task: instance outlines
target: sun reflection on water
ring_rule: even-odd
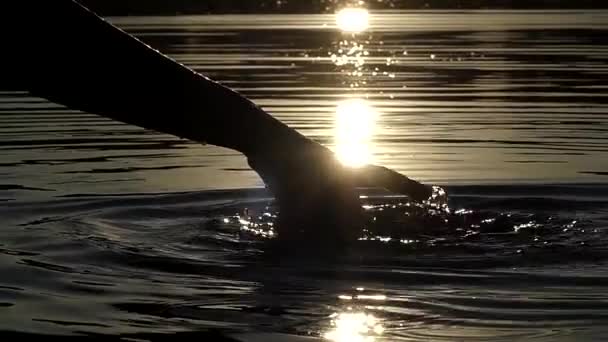
[[[331,324],[332,326],[331,330],[324,334],[324,338],[336,342],[372,342],[376,340],[376,336],[380,335],[384,332],[384,328],[377,318],[374,315],[361,312],[343,312],[341,313],[337,313],[331,316],[332,320]]]
[[[335,152],[338,158],[344,165],[354,167],[360,167],[372,162],[372,141],[374,134],[377,118],[377,114],[373,107],[366,100],[360,99],[348,99],[339,103],[336,109],[335,130]]]
[[[344,32],[351,33],[359,33],[364,31],[369,28],[369,13],[366,9],[362,8],[344,8],[336,13],[336,24],[338,28]]]

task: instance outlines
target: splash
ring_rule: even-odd
[[[583,248],[592,250],[605,242],[605,229],[600,224],[605,221],[598,221],[562,212],[560,208],[569,207],[573,203],[561,204],[557,200],[513,199],[489,200],[470,202],[472,206],[468,208],[462,198],[449,202],[460,202],[459,206],[449,205],[446,191],[440,187],[434,187],[432,196],[425,202],[413,202],[406,196],[367,195],[360,198],[364,215],[356,243],[359,247],[372,249],[378,253],[405,253],[409,251],[424,250],[442,253],[449,251],[471,252],[472,247],[476,254],[512,256],[515,263],[523,256],[535,255],[525,259],[531,262],[559,259],[552,256],[558,251],[569,258],[586,258]],[[275,228],[279,212],[272,202],[255,210],[246,210],[236,215],[224,217],[220,224],[222,231],[237,232],[244,241],[256,241],[274,239],[279,235]],[[546,202],[555,201],[555,210],[547,210]],[[358,297],[353,295],[349,297],[352,301]],[[522,205],[522,201],[529,204]]]
[[[397,242],[406,245],[420,242],[414,236],[419,233],[430,233],[432,228],[447,226],[451,212],[448,203],[446,190],[434,185],[432,195],[428,200],[421,203],[412,201],[407,197],[389,197],[371,198],[366,196],[362,196],[362,208],[365,217],[362,223],[359,241]],[[241,213],[231,216],[224,217],[220,220],[221,224],[227,227],[232,227],[241,233],[263,239],[273,239],[278,237],[276,227],[279,211],[273,204],[256,209],[245,208]]]

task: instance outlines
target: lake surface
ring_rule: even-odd
[[[0,92],[0,214],[0,331],[46,334],[105,334],[151,339],[168,334],[217,329],[224,333],[265,332],[323,337],[336,341],[512,341],[518,339],[545,341],[602,340],[608,331],[608,63],[608,11],[392,11],[371,12],[367,24],[355,20],[337,27],[335,15],[223,15],[107,18],[113,23],[188,66],[244,94],[284,122],[333,149],[346,164],[357,165],[370,162],[385,165],[418,180],[447,187],[450,198],[450,213],[416,207],[405,199],[370,195],[363,199],[370,218],[358,244],[329,260],[313,257],[314,247],[286,255],[270,243],[274,208],[259,179],[239,153],[186,141],[62,107],[17,91]]]

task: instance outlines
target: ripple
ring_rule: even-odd
[[[173,58],[246,95],[277,118],[331,148],[336,148],[336,110],[339,104],[357,97],[379,112],[372,135],[365,135],[367,152],[375,161],[430,184],[447,184],[449,212],[363,189],[366,220],[354,245],[321,257],[314,243],[306,240],[288,248],[277,248],[274,227],[278,211],[267,192],[250,188],[263,185],[240,153],[198,144],[68,109],[21,92],[0,92],[0,149],[3,155],[0,215],[3,219],[0,272],[8,275],[0,289],[3,323],[13,330],[65,334],[119,334],[132,339],[221,338],[201,330],[220,329],[227,332],[270,331],[271,337],[291,339],[296,335],[353,339],[372,336],[377,340],[500,341],[531,339],[543,341],[600,340],[606,335],[608,264],[605,164],[608,100],[605,95],[607,11],[371,11],[368,30],[355,35],[339,32],[333,15],[212,15],[108,18]]]

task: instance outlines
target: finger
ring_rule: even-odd
[[[381,187],[394,193],[404,194],[416,201],[424,201],[429,199],[432,194],[432,187],[413,180],[395,171],[385,167],[374,165],[368,165],[357,170],[355,173],[356,182],[357,186],[376,187]]]

